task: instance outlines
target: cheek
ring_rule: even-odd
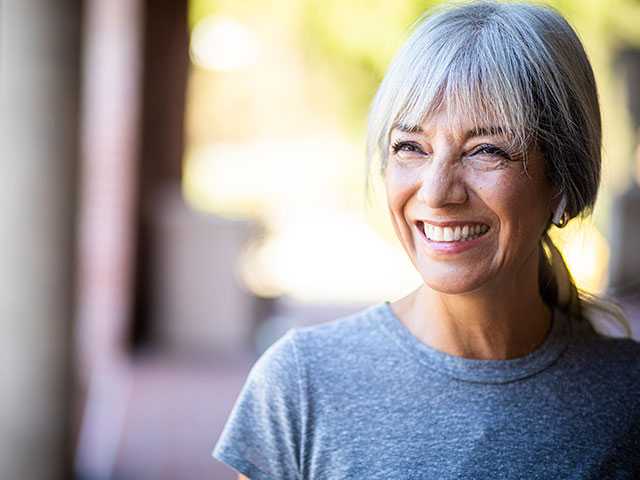
[[[384,181],[386,190],[387,202],[389,212],[392,225],[399,240],[406,252],[412,257],[414,253],[413,239],[410,227],[405,216],[414,193],[416,190],[416,179],[406,173],[390,168],[386,173]]]
[[[404,215],[404,211],[406,206],[416,189],[416,179],[406,173],[397,171],[397,169],[388,167],[384,180],[386,191],[387,201],[389,209],[394,215]]]
[[[495,215],[500,229],[499,233],[501,248],[508,251],[519,250],[523,244],[530,245],[537,245],[546,225],[548,191],[546,186],[524,175],[510,176],[497,179],[490,184],[478,185],[476,190],[483,201]]]
[[[510,175],[489,175],[485,176],[479,176],[468,181],[469,188],[481,201],[485,205],[501,220],[512,211],[519,209],[522,199],[522,186],[519,181],[515,180]]]

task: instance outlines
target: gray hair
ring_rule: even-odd
[[[591,66],[581,42],[570,24],[552,7],[519,3],[500,3],[493,1],[476,1],[470,3],[442,6],[428,12],[416,24],[411,35],[394,59],[376,94],[370,109],[367,145],[367,180],[374,158],[379,158],[382,175],[387,165],[391,129],[397,126],[411,129],[420,125],[436,112],[445,111],[449,122],[471,121],[474,128],[498,126],[508,133],[511,148],[525,155],[532,145],[536,145],[544,155],[546,175],[559,194],[566,196],[569,218],[591,213],[598,191],[601,169],[601,121],[596,84]],[[601,312],[629,332],[624,314],[611,303],[578,290],[561,255],[546,233],[541,240],[540,285],[542,295],[547,303],[559,306],[573,315],[589,318],[596,329],[605,334],[602,322],[593,312]]]
[[[454,6],[445,6],[429,12],[417,23],[411,36],[396,56],[376,94],[370,110],[367,154],[369,169],[375,157],[379,157],[382,173],[386,168],[390,132],[397,124],[411,128],[420,125],[432,114],[445,107],[451,122],[469,118],[475,127],[500,126],[510,132],[513,148],[525,154],[532,142],[536,142],[544,154],[546,174],[559,193],[566,195],[568,212],[571,217],[590,212],[596,199],[600,178],[601,148],[601,123],[595,79],[587,56],[576,33],[561,15],[549,7],[516,3],[503,4],[491,1],[480,1]]]

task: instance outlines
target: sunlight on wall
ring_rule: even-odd
[[[262,245],[258,248],[253,257],[244,261],[243,275],[248,285],[258,292],[274,285],[280,286],[282,292],[302,301],[346,303],[378,301],[383,298],[398,298],[419,285],[420,278],[408,261],[403,251],[386,242],[368,225],[363,217],[349,213],[312,210],[298,212],[299,217],[292,218]]]
[[[363,215],[344,208],[340,192],[349,188],[344,182],[345,163],[358,156],[358,149],[336,135],[325,134],[294,141],[280,141],[266,140],[243,144],[220,144],[193,151],[187,158],[184,174],[184,190],[187,201],[197,209],[233,218],[242,217],[261,218],[267,233],[265,237],[256,239],[242,260],[241,275],[248,287],[256,294],[267,297],[286,294],[303,301],[348,303],[377,301],[381,298],[397,298],[419,285],[419,278],[398,244],[386,241],[367,221]]]
[[[341,191],[346,188],[344,175],[346,163],[362,154],[348,142],[337,134],[317,133],[313,136],[290,139],[258,139],[244,143],[220,143],[192,150],[187,154],[184,175],[184,187],[187,200],[200,210],[216,212],[223,215],[264,217],[271,223],[274,216],[287,216],[289,211],[321,204],[324,209],[340,209]]]
[[[232,16],[218,12],[195,23],[191,40],[192,74],[189,88],[187,134],[189,141],[183,169],[183,192],[188,203],[198,210],[230,218],[252,218],[262,223],[264,235],[254,241],[244,255],[239,268],[246,284],[255,294],[268,297],[286,294],[298,300],[339,303],[372,302],[401,296],[419,284],[417,274],[398,245],[379,233],[381,222],[372,228],[363,213],[364,197],[364,148],[362,139],[353,139],[335,123],[336,110],[332,107],[342,86],[325,82],[312,74],[290,34],[291,26],[266,21],[267,17],[244,16],[241,23]]]
[[[211,16],[199,21],[192,31],[190,45],[190,55],[193,63],[201,67],[215,71],[230,71],[242,69],[256,63],[259,53],[259,45],[255,36],[251,30],[235,19],[222,16]]]
[[[607,273],[607,267],[609,259],[609,246],[607,241],[591,220],[573,220],[563,229],[552,228],[550,232],[551,238],[561,251],[578,287],[592,293],[602,293],[606,287]]]

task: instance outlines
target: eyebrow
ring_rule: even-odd
[[[393,126],[391,130],[398,130],[405,133],[423,133],[423,129],[418,125],[412,125],[414,126],[403,124],[397,124]]]
[[[485,136],[504,136],[508,130],[499,126],[490,126],[488,127],[481,127],[473,128],[465,132],[464,137],[466,139]],[[402,132],[411,134],[424,133],[422,127],[418,125],[414,125],[396,124],[391,130],[398,130]]]
[[[504,136],[507,130],[505,128],[498,126],[492,126],[486,127],[474,128],[466,132],[465,138],[472,138],[482,136]]]

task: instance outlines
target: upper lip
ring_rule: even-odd
[[[445,221],[437,221],[422,219],[418,219],[420,220],[416,220],[416,223],[424,223],[444,228],[445,227],[452,227],[468,225],[473,224],[483,224],[488,225],[487,223],[482,221],[476,220],[467,220]]]

